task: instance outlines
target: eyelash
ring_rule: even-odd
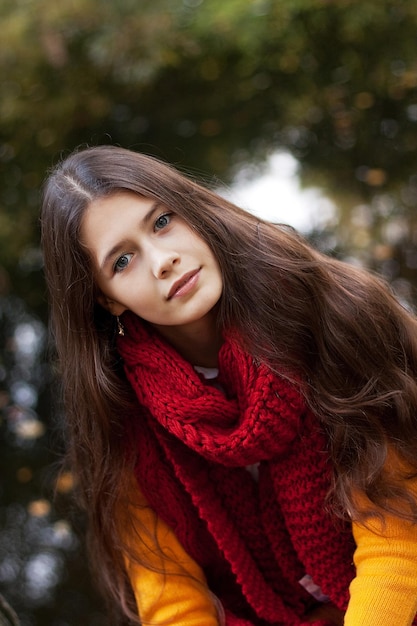
[[[173,214],[171,213],[173,212],[168,212],[161,214],[155,221],[154,226],[154,230],[156,231],[161,230],[167,226],[168,226],[171,220]],[[163,225],[164,226],[158,228],[157,225],[159,221],[160,220],[164,218],[168,218],[168,219],[167,223]]]
[[[163,229],[170,224],[172,216],[172,212],[167,212],[162,214],[155,220],[154,227],[154,231],[158,232],[158,231]],[[129,263],[129,261],[123,268],[118,265],[121,260],[127,257],[131,257],[134,255],[131,253],[125,253],[119,257],[114,264],[113,269],[114,273],[119,273],[125,270]],[[169,220],[164,225],[157,227],[159,220],[166,218]]]
[[[127,257],[131,257],[134,255],[131,253],[125,253],[118,258],[114,264],[113,269],[113,270],[115,273],[119,273],[123,271],[128,266],[128,262],[124,267],[121,267],[118,265],[121,260]]]

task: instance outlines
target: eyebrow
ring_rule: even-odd
[[[125,239],[124,240],[118,241],[105,255],[102,261],[99,265],[99,270],[100,272],[104,271],[108,264],[117,252],[123,249],[128,245],[129,241]],[[142,228],[147,226],[156,210],[160,207],[161,203],[159,201],[155,201],[139,223],[140,227]]]

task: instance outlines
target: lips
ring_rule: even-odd
[[[187,292],[187,286],[192,286],[195,281],[194,278],[196,278],[200,271],[200,267],[198,269],[190,271],[185,274],[178,280],[173,284],[167,296],[167,300],[169,300],[173,297],[178,293],[178,295],[182,295],[182,291],[185,287]]]

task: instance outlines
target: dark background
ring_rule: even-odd
[[[71,509],[71,475],[65,475],[57,482],[57,468],[64,445],[59,431],[62,417],[45,352],[47,312],[38,229],[39,193],[47,168],[78,145],[117,144],[155,155],[212,184],[230,184],[243,165],[261,174],[268,156],[277,150],[289,151],[298,161],[302,185],[318,187],[336,206],[334,220],[308,235],[319,248],[384,274],[406,306],[413,307],[417,278],[417,9],[416,0],[326,0],[117,0],[3,0],[0,6],[2,37],[0,56],[0,408],[0,591],[15,608],[23,626],[108,626],[103,604],[92,590],[82,539],[82,520]],[[275,201],[282,211],[282,198]]]

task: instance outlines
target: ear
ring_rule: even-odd
[[[98,294],[97,299],[98,303],[105,309],[115,316],[120,316],[123,312],[127,310],[122,304],[115,301],[109,298],[103,294]]]

